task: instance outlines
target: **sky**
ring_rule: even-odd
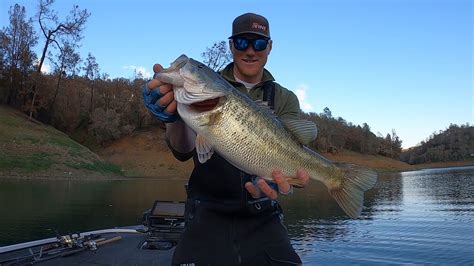
[[[159,63],[166,67],[182,53],[200,61],[202,52],[216,42],[226,40],[230,36],[232,19],[248,11],[264,15],[269,20],[273,47],[266,66],[278,83],[296,93],[305,112],[321,113],[326,106],[331,110],[333,117],[340,117],[355,125],[369,124],[372,132],[385,136],[394,130],[402,141],[403,149],[415,146],[433,134],[446,129],[451,124],[474,124],[473,73],[473,2],[469,0],[342,0],[284,1],[274,0],[246,1],[177,0],[173,1],[131,0],[57,0],[53,7],[63,19],[75,3],[91,12],[91,16],[88,20],[79,51],[84,60],[89,52],[96,58],[101,73],[106,73],[112,77],[133,78],[136,70],[146,77],[151,76],[153,64]],[[0,0],[0,29],[8,25],[8,9],[16,3],[25,6],[28,17],[34,17],[37,11],[38,0]],[[45,38],[40,39],[36,50],[39,55]]]

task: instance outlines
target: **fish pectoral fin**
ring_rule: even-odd
[[[198,157],[198,159],[200,163],[204,163],[211,158],[214,152],[214,151],[210,143],[201,135],[197,135],[195,142],[196,150]]]
[[[305,120],[291,120],[287,119],[282,121],[286,129],[295,136],[300,143],[304,145],[308,145],[316,139],[318,132],[318,130],[315,123],[311,121]]]
[[[376,182],[377,177],[377,173],[369,169],[349,164],[337,164],[344,173],[344,176],[340,186],[336,187],[329,187],[329,194],[335,199],[338,204],[344,211],[348,215],[352,218],[357,218],[360,214],[362,210],[364,197],[364,192],[373,187]]]

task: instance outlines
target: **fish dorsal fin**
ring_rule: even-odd
[[[306,145],[310,144],[310,143],[316,139],[318,132],[316,125],[314,122],[306,120],[292,120],[288,119],[282,121],[284,126],[294,135],[301,144]]]
[[[200,163],[204,163],[211,158],[214,152],[214,151],[211,145],[203,136],[198,134],[196,137],[195,144],[196,150],[198,157]]]

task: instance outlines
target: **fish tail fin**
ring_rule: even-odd
[[[359,217],[362,211],[364,196],[364,192],[373,187],[376,182],[377,174],[372,170],[348,164],[341,164],[343,165],[338,165],[344,173],[344,177],[340,186],[331,188],[329,186],[329,192],[346,214],[355,219]]]

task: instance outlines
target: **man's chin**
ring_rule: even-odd
[[[262,66],[256,64],[254,65],[249,65],[239,64],[238,68],[237,68],[240,74],[245,77],[248,78],[252,79],[252,78],[260,75],[260,71],[262,68]]]
[[[247,67],[243,68],[241,73],[245,76],[249,77],[253,77],[258,75],[259,74],[259,70],[260,68],[256,66],[251,66],[253,67]]]

